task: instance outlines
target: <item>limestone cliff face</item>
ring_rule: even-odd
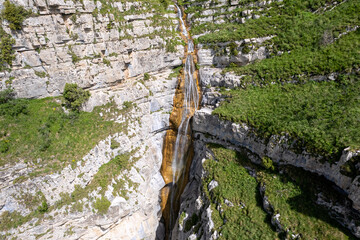
[[[76,83],[82,88],[98,89],[114,85],[120,82],[142,74],[181,65],[182,50],[172,53],[165,51],[166,40],[171,32],[177,29],[177,22],[175,13],[168,13],[161,15],[152,8],[154,6],[140,2],[122,1],[111,3],[106,6],[99,1],[86,0],[81,2],[57,0],[53,1],[12,1],[33,11],[33,15],[25,20],[21,31],[9,31],[8,24],[4,20],[4,28],[17,41],[13,47],[16,51],[11,72],[0,72],[0,88],[5,88],[9,83],[16,90],[17,97],[30,98],[37,98],[60,95],[66,83]],[[116,14],[101,14],[103,9],[109,8]],[[0,1],[1,7],[4,1]]]
[[[175,44],[171,52],[167,50],[167,38],[176,41],[178,22],[172,5],[162,16],[145,1],[118,1],[106,6],[99,1],[29,1],[12,1],[33,11],[33,15],[25,20],[21,31],[10,31],[7,21],[3,22],[4,29],[16,40],[14,47],[16,59],[13,63],[11,72],[0,72],[0,90],[12,86],[18,98],[41,98],[61,95],[66,83],[77,83],[80,87],[89,89],[92,95],[82,110],[92,111],[94,107],[113,102],[118,109],[122,109],[127,101],[137,106],[125,116],[114,116],[113,121],[119,122],[130,121],[124,132],[114,133],[101,141],[75,166],[67,166],[60,172],[28,179],[22,182],[15,181],[21,177],[27,178],[35,169],[36,160],[5,165],[1,170],[0,214],[15,211],[25,216],[31,212],[24,203],[23,196],[34,196],[38,191],[42,193],[49,207],[44,220],[32,219],[16,228],[0,232],[1,236],[16,237],[20,239],[154,239],[160,216],[159,191],[165,185],[159,170],[161,165],[164,132],[158,131],[169,126],[169,113],[173,107],[172,103],[177,79],[170,76],[174,67],[181,65],[184,50],[183,46]],[[118,155],[134,151],[130,159],[136,159],[133,168],[121,173],[115,180],[125,180],[125,196],[119,196],[111,193],[116,184],[114,180],[107,188],[105,195],[111,204],[106,215],[97,214],[93,208],[94,198],[100,198],[99,189],[91,193],[79,202],[85,206],[81,211],[72,211],[72,204],[58,208],[51,208],[66,194],[70,194],[77,188],[83,188],[89,184],[102,166]],[[101,14],[101,8],[111,8],[115,14]],[[143,73],[149,73],[150,79],[144,80]],[[115,148],[110,144],[115,141],[120,144]],[[4,1],[0,1],[1,7]]]
[[[32,211],[24,205],[23,196],[28,195],[34,195],[38,192],[42,192],[50,208],[66,194],[72,194],[76,188],[83,188],[91,182],[101,166],[109,162],[114,156],[128,152],[135,151],[131,158],[137,161],[132,168],[121,173],[116,179],[125,180],[125,196],[114,195],[113,190],[116,184],[114,181],[107,187],[105,196],[111,203],[108,212],[104,215],[96,213],[93,209],[94,198],[100,198],[99,189],[92,192],[78,203],[85,205],[82,210],[72,210],[75,203],[58,208],[50,209],[45,215],[45,219],[38,221],[37,217],[14,229],[2,232],[0,234],[25,239],[150,239],[154,239],[160,215],[159,191],[165,184],[159,170],[161,165],[163,140],[165,132],[156,133],[154,131],[167,127],[169,123],[169,112],[172,108],[172,100],[177,79],[168,80],[169,71],[152,75],[153,79],[143,85],[136,79],[111,88],[93,91],[86,109],[90,110],[96,105],[104,104],[112,99],[121,108],[123,101],[131,101],[138,106],[126,116],[115,116],[115,121],[122,122],[125,118],[130,118],[129,125],[126,131],[112,134],[100,142],[75,166],[67,166],[60,172],[28,179],[22,182],[15,181],[21,176],[26,177],[36,170],[36,159],[32,162],[20,162],[14,165],[5,165],[1,170],[0,213],[16,211],[25,216]],[[111,145],[111,141],[117,141],[120,145],[114,149]],[[148,96],[151,90],[153,96]]]

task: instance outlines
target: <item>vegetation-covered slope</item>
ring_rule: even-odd
[[[212,219],[215,225],[215,229],[220,235],[220,239],[297,239],[296,235],[301,239],[354,239],[349,233],[343,229],[329,217],[326,210],[314,204],[318,185],[322,184],[319,179],[315,178],[296,169],[281,169],[282,173],[286,172],[294,178],[281,174],[270,164],[267,169],[253,165],[246,156],[234,151],[215,145],[208,146],[214,154],[215,158],[206,160],[205,168],[209,173],[204,180],[206,186],[214,179],[219,185],[210,191],[205,187],[205,191],[211,201]],[[278,221],[283,229],[278,236],[270,221],[270,217],[263,209],[262,198],[259,191],[259,184],[265,189],[262,196],[266,196],[274,212],[272,217],[278,213]]]
[[[360,80],[359,76],[360,58],[360,39],[359,20],[360,5],[359,1],[352,0],[340,2],[316,0],[312,1],[287,0],[268,3],[256,1],[239,1],[238,5],[231,0],[225,6],[200,4],[187,2],[187,11],[192,22],[192,33],[198,36],[198,41],[205,48],[210,48],[217,55],[230,57],[230,63],[223,71],[241,75],[243,89],[235,89],[229,92],[229,100],[213,112],[228,120],[246,123],[257,128],[264,136],[287,133],[298,140],[299,146],[306,146],[309,151],[327,156],[338,154],[346,147],[359,148],[360,144],[359,132],[360,106],[359,100]],[[261,45],[267,48],[267,58],[245,66],[238,66],[231,62],[231,58],[254,53]],[[259,45],[248,42],[238,43],[245,39],[255,38],[272,36],[272,38]],[[204,20],[211,15],[213,21]],[[333,83],[323,83],[324,79]]]

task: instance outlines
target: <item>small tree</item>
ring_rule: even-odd
[[[90,92],[86,91],[81,88],[79,88],[77,84],[68,84],[68,82],[65,86],[63,95],[65,102],[65,107],[73,111],[78,112],[80,111],[80,106],[81,108],[82,104],[88,100],[90,96]]]
[[[10,29],[14,30],[18,30],[22,29],[22,24],[25,19],[31,14],[31,11],[27,11],[26,9],[21,6],[18,6],[12,3],[8,0],[4,1],[4,7],[1,13],[1,16],[9,22],[9,25]]]
[[[13,89],[9,88],[6,89],[1,91],[0,92],[0,104],[3,104],[8,102],[14,98],[14,94]]]

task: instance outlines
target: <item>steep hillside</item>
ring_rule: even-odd
[[[159,191],[165,185],[159,171],[162,159],[163,130],[168,127],[179,67],[182,63],[184,48],[177,33],[178,23],[173,6],[163,1],[95,1],[1,1],[1,21],[0,124],[0,158],[1,162],[0,225],[1,239],[154,239],[160,214]],[[64,99],[61,95],[67,82],[90,91],[90,97],[82,107],[80,112],[64,108]]]
[[[360,145],[359,130],[360,109],[359,94],[360,87],[359,70],[360,65],[359,16],[360,6],[358,1],[306,1],[289,0],[285,1],[184,1],[193,36],[198,44],[199,69],[203,95],[202,109],[195,114],[193,122],[196,154],[190,172],[190,181],[183,195],[178,222],[173,233],[181,239],[193,238],[208,239],[234,239],[241,235],[243,239],[347,239],[360,236],[359,216],[359,149]],[[221,150],[225,147],[236,151]],[[215,147],[209,143],[223,145]]]

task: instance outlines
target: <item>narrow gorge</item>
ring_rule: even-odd
[[[0,239],[18,240],[55,239],[130,239],[192,239],[360,239],[360,67],[360,3],[356,0],[316,0],[312,1],[292,0],[203,0],[199,1],[141,0],[0,0]]]
[[[161,169],[161,173],[165,181],[166,186],[162,190],[161,194],[163,221],[165,228],[165,239],[172,239],[171,233],[176,221],[180,205],[180,197],[188,181],[189,175],[189,170],[193,156],[192,132],[190,124],[190,121],[199,106],[200,98],[200,92],[198,77],[198,72],[195,67],[196,61],[196,53],[194,47],[193,41],[185,24],[186,18],[179,6],[176,5],[179,22],[179,27],[181,31],[181,35],[184,41],[187,45],[183,63],[184,67],[181,74],[174,99],[174,107],[170,117],[170,128],[167,132],[165,139],[163,154],[163,161]]]

